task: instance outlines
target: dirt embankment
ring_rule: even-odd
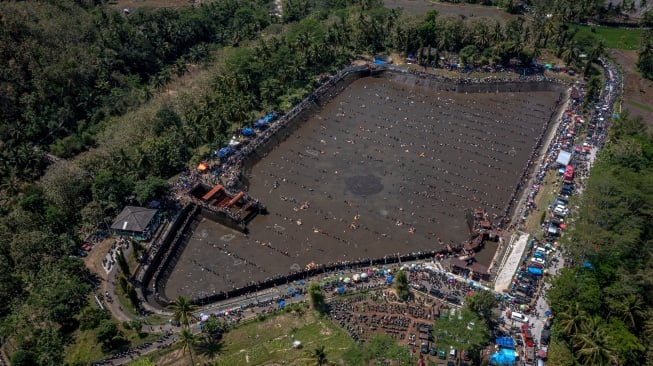
[[[636,68],[637,56],[637,51],[619,50],[610,50],[610,54],[621,67],[623,71],[624,84],[622,110],[628,110],[631,116],[641,116],[648,124],[650,128],[653,128],[653,81],[648,80],[643,78]],[[615,110],[619,112],[618,106]]]

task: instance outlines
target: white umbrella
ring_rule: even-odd
[[[343,282],[346,283],[346,284],[351,282],[351,279],[349,277],[345,277]]]
[[[208,315],[204,314],[203,314],[200,319],[201,319],[202,322],[204,322],[208,321],[209,317]]]

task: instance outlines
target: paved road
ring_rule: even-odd
[[[509,288],[515,274],[520,264],[522,258],[529,238],[528,234],[521,233],[519,234],[513,234],[509,243],[508,252],[500,266],[494,285],[494,291],[500,293]]]

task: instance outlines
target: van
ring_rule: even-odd
[[[529,321],[528,317],[527,317],[523,314],[516,312],[512,312],[511,317],[512,320],[518,321],[524,323],[528,323]]]

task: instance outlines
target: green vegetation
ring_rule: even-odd
[[[410,295],[410,291],[408,283],[408,279],[405,271],[400,269],[395,275],[394,280],[394,287],[396,291],[398,297],[403,300],[407,300]]]
[[[437,319],[434,326],[433,333],[436,340],[437,348],[448,353],[450,349],[455,349],[458,355],[464,350],[468,351],[474,360],[480,361],[480,351],[486,346],[489,339],[489,329],[484,320],[466,306],[461,309],[451,309],[448,316]]]
[[[628,100],[627,103],[627,104],[631,105],[640,109],[648,112],[652,112],[653,111],[653,107],[646,105],[640,103],[632,100]]]
[[[324,312],[326,310],[325,295],[321,286],[317,283],[311,283],[308,293],[310,298],[311,306],[316,310],[320,312]]]
[[[638,56],[637,67],[644,77],[653,80],[653,9],[650,9],[645,13],[639,23],[646,28],[642,35]]]
[[[305,363],[314,363],[314,349],[323,346],[326,359],[335,362],[342,361],[344,356],[342,350],[356,349],[354,341],[345,332],[329,321],[323,320],[316,312],[294,312],[286,313],[279,310],[277,315],[261,322],[251,322],[237,327],[228,331],[223,337],[224,347],[220,355],[216,360],[218,365],[244,365],[247,358],[250,364],[261,364],[266,362],[289,363],[299,360],[305,360]],[[303,349],[296,349],[292,347],[293,340],[298,340],[303,344]],[[358,364],[348,362],[345,364]]]
[[[573,28],[577,30],[577,37],[590,38],[596,41],[602,40],[606,48],[633,50],[637,50],[640,44],[640,40],[644,32],[642,29],[632,28],[624,28],[600,26],[596,26],[574,25]]]
[[[553,327],[556,347],[551,350],[553,356],[563,364],[579,363],[583,365],[640,364],[650,365],[653,353],[651,317],[653,313],[653,302],[649,295],[649,272],[653,262],[653,253],[650,244],[653,239],[650,223],[653,219],[651,204],[653,200],[653,138],[641,118],[632,118],[625,114],[613,122],[610,142],[606,145],[594,167],[579,203],[579,214],[564,240],[564,247],[577,265],[566,269],[556,278],[548,295],[555,317]]]
[[[0,154],[0,337],[6,341],[5,351],[19,364],[56,365],[64,363],[64,346],[74,351],[70,362],[90,363],[101,354],[129,344],[132,334],[105,319],[98,320],[83,312],[98,281],[75,255],[81,243],[101,228],[127,203],[143,205],[168,193],[168,179],[222,146],[232,131],[271,110],[288,110],[318,85],[320,76],[334,71],[347,64],[357,55],[381,52],[416,53],[419,63],[438,65],[441,56],[452,62],[464,61],[468,66],[492,65],[518,60],[526,64],[546,48],[588,77],[590,94],[599,91],[602,84],[594,61],[616,42],[631,46],[631,32],[625,41],[614,31],[568,26],[569,22],[605,15],[598,3],[557,1],[551,18],[535,17],[532,24],[516,17],[504,23],[491,19],[441,16],[433,10],[420,17],[403,17],[401,10],[384,8],[377,0],[285,0],[283,18],[270,17],[268,0],[224,0],[176,9],[138,9],[126,15],[100,2],[61,1],[0,2]],[[340,339],[324,345],[327,359],[370,359],[379,355],[370,347],[340,356],[351,344]],[[648,146],[633,144],[619,146],[622,165],[629,169],[646,161]],[[653,76],[653,37],[645,30],[640,48],[639,70],[645,75]],[[186,89],[171,90],[171,86],[189,70],[201,69],[207,79]],[[207,355],[214,355],[222,349],[214,334],[194,347],[184,347],[192,357],[202,357],[201,345]],[[137,304],[136,289],[121,276],[119,298],[129,313]],[[260,361],[273,354],[270,349],[253,347],[251,358]],[[118,259],[124,275],[128,274],[134,257]],[[629,338],[623,336],[620,357],[637,360],[643,351],[621,356]],[[592,244],[615,239],[600,229]],[[617,181],[635,173],[627,170],[605,176]],[[641,335],[645,330],[625,325],[630,334]],[[625,335],[618,324],[610,323],[610,331]],[[619,302],[625,298],[612,294],[601,299]],[[642,199],[638,187],[623,189]],[[390,347],[394,358],[402,359],[405,354]],[[573,336],[559,343],[574,348]],[[70,344],[77,342],[89,348],[86,353]],[[512,1],[497,2],[515,12]],[[622,234],[630,240],[643,230]],[[186,327],[191,319],[180,315],[179,319]],[[622,226],[638,226],[642,218]],[[635,202],[618,213],[637,206]]]

